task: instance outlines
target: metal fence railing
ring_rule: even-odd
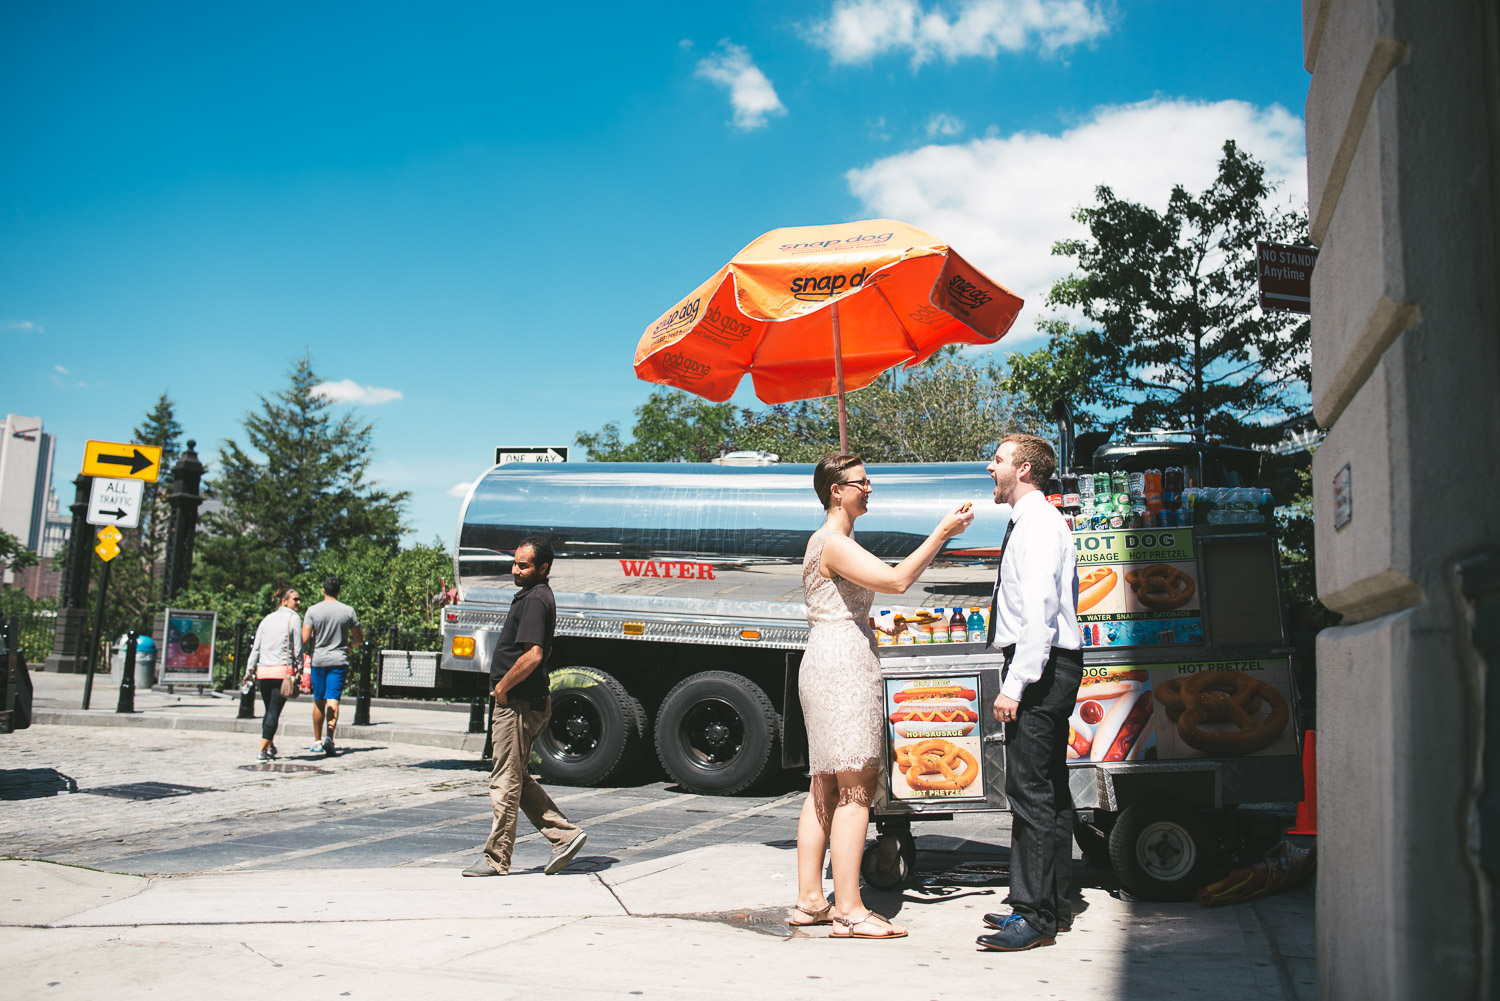
[[[35,670],[52,652],[56,628],[57,612],[49,610],[40,610],[17,616],[19,648],[29,667]]]

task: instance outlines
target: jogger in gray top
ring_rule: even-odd
[[[335,754],[334,735],[341,696],[348,664],[348,649],[351,642],[356,646],[363,642],[363,634],[355,610],[337,599],[342,585],[338,578],[330,577],[323,583],[324,599],[307,610],[302,629],[304,647],[311,654],[314,741],[310,751]],[[325,717],[327,721],[327,738],[322,736]]]

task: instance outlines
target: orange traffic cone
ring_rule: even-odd
[[[1298,805],[1295,825],[1287,831],[1287,834],[1317,836],[1316,732],[1308,729],[1305,734],[1302,759],[1304,776],[1304,798]]]

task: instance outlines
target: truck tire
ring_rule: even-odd
[[[1100,869],[1110,869],[1112,865],[1107,828],[1096,821],[1084,822],[1075,817],[1073,825],[1074,839],[1081,853],[1087,867]]]
[[[659,758],[667,773],[686,791],[708,795],[733,795],[749,790],[769,774],[777,762],[781,720],[770,699],[758,685],[741,675],[711,670],[688,677],[675,686],[664,699],[657,716],[655,742]]]
[[[584,667],[568,667],[550,672],[551,718],[534,745],[533,767],[544,781],[552,784],[593,786],[606,784],[631,768],[638,760],[646,737],[647,717],[641,704],[612,676],[601,670]]]
[[[1130,805],[1121,811],[1109,835],[1109,849],[1114,872],[1127,891],[1142,900],[1188,900],[1218,872],[1218,854],[1217,841],[1201,810],[1184,804],[1168,801],[1149,801]]]

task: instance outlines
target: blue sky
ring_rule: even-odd
[[[1067,213],[1102,182],[1129,198],[1162,204],[1173,182],[1204,188],[1224,139],[1234,137],[1267,163],[1289,206],[1306,207],[1300,4],[1065,0],[826,0],[816,3],[574,5],[341,3],[229,5],[68,3],[0,5],[0,352],[0,408],[41,418],[59,440],[57,479],[75,476],[86,438],[123,439],[164,390],[210,468],[221,439],[242,438],[241,416],[283,385],[293,359],[307,349],[334,399],[376,423],[374,478],[408,492],[416,537],[452,539],[459,486],[480,474],[500,444],[570,444],[575,433],[629,417],[651,391],[630,369],[635,342],[650,321],[757,235],[773,228],[889,215],[934,232],[1028,302],[1001,351],[1032,347],[1046,285],[1069,268],[1049,247],[1074,231]]]

